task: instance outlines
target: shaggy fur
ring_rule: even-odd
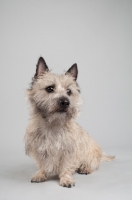
[[[36,72],[31,85],[30,89],[27,90],[27,94],[28,100],[30,104],[30,120],[26,131],[25,138],[25,148],[27,154],[35,159],[39,167],[39,171],[32,177],[31,182],[42,182],[47,180],[51,176],[57,174],[60,179],[60,185],[66,187],[70,187],[75,185],[72,175],[75,171],[81,174],[88,174],[92,172],[98,168],[101,161],[108,161],[113,159],[115,157],[103,155],[101,148],[98,145],[87,133],[82,127],[77,124],[75,120],[77,116],[80,111],[80,106],[82,102],[79,92],[79,88],[76,81],[78,72],[76,63],[64,74],[60,75],[54,74],[49,71],[44,59],[40,57],[37,65]]]

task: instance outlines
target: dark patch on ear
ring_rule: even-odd
[[[78,71],[77,64],[76,63],[72,65],[70,69],[69,67],[69,69],[66,73],[66,75],[69,74],[73,77],[76,82],[76,80],[78,75]]]
[[[41,75],[45,73],[47,71],[49,71],[48,67],[43,57],[40,57],[36,66],[36,72],[34,76],[34,78],[36,78]]]

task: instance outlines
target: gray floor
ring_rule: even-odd
[[[99,169],[90,175],[84,175],[74,174],[74,178],[76,182],[76,186],[70,189],[68,188],[64,188],[59,186],[59,181],[57,177],[56,177],[43,183],[30,183],[30,178],[34,172],[36,172],[37,168],[34,162],[29,158],[24,155],[24,153],[21,157],[17,151],[13,157],[9,156],[2,158],[1,156],[0,173],[0,199],[5,200],[28,200],[33,199],[38,200],[45,199],[47,200],[52,199],[63,200],[67,199],[70,200],[77,199],[88,200],[92,199],[93,200],[97,199],[104,200],[115,200],[119,199],[124,200],[132,200],[132,148],[110,148],[105,151],[109,154],[116,154],[116,159],[112,162],[106,163],[102,163]]]

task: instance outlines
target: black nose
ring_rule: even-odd
[[[59,105],[62,109],[66,109],[69,105],[70,103],[68,99],[66,98],[62,98],[60,99],[59,100]]]

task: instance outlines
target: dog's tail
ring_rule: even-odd
[[[106,161],[107,162],[112,161],[115,157],[116,156],[111,156],[107,155],[103,152],[102,156],[101,161]]]

